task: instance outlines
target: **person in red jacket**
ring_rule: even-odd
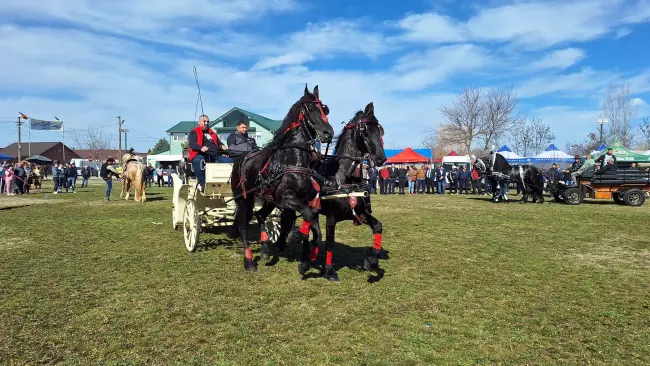
[[[189,151],[189,158],[192,163],[196,177],[203,191],[205,187],[205,163],[212,162],[217,162],[217,154],[219,149],[226,151],[226,148],[219,140],[215,132],[209,126],[209,119],[207,115],[201,115],[198,122],[198,126],[190,132],[188,137]]]

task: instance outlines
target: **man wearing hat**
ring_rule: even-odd
[[[121,176],[115,169],[112,165],[115,162],[113,158],[108,158],[102,165],[100,169],[100,177],[107,183],[107,188],[104,199],[107,201],[110,200],[110,193],[112,189],[112,177],[115,176],[120,180]]]
[[[572,182],[576,182],[575,180],[575,176],[573,173],[577,172],[582,166],[583,164],[579,155],[575,155],[574,157],[574,161],[568,169],[562,171],[566,174],[569,173],[571,176]]]

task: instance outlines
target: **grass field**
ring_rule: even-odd
[[[0,364],[115,364],[392,365],[595,364],[650,365],[650,205],[639,208],[617,206],[612,202],[600,202],[571,207],[552,203],[542,205],[492,204],[483,199],[453,196],[397,196],[373,198],[373,209],[384,224],[384,244],[391,258],[381,263],[385,273],[379,282],[369,283],[370,273],[360,270],[363,248],[373,243],[370,230],[340,223],[334,260],[342,266],[338,284],[317,277],[301,281],[296,262],[283,259],[273,267],[261,264],[258,273],[244,273],[240,248],[220,234],[202,234],[203,250],[191,254],[183,247],[182,234],[171,230],[171,188],[150,188],[148,203],[118,201],[118,186],[113,189],[113,201],[103,202],[101,184],[74,194],[0,197],[0,353]]]

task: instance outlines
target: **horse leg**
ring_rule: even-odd
[[[364,261],[364,268],[367,270],[375,270],[379,268],[379,264],[378,261],[380,258],[385,259],[387,258],[386,252],[382,249],[382,236],[383,230],[382,223],[373,216],[369,214],[365,214],[363,220],[371,229],[374,235],[374,240],[373,247],[370,251],[368,256]]]
[[[323,277],[330,281],[338,281],[339,279],[338,275],[333,266],[333,249],[335,241],[335,237],[336,219],[333,215],[327,217],[326,222],[326,241],[325,245],[326,253],[326,260],[325,265],[322,270]]]
[[[257,264],[254,260],[248,239],[248,235],[247,231],[248,223],[251,219],[250,215],[252,212],[252,207],[254,204],[254,197],[249,197],[246,199],[242,199],[238,200],[237,219],[240,235],[243,243],[244,261],[244,269],[247,271],[257,271]]]
[[[287,239],[290,233],[293,228],[293,223],[295,222],[296,216],[295,212],[291,210],[287,209],[282,211],[280,221],[280,232],[277,243],[275,244],[277,252],[282,252],[286,249]]]
[[[281,204],[283,208],[287,208],[300,213],[302,217],[302,223],[299,229],[289,236],[288,240],[288,244],[292,245],[297,243],[301,243],[304,239],[308,239],[313,217],[312,209],[298,199],[294,192],[286,190],[283,195]]]
[[[261,209],[255,214],[257,222],[259,227],[260,233],[261,253],[262,259],[266,260],[270,259],[272,250],[271,249],[271,245],[273,244],[269,239],[268,233],[266,225],[266,221],[268,217],[275,207],[273,204],[265,203]]]
[[[143,180],[141,183],[140,188],[141,186],[141,194],[140,199],[141,197],[141,202],[145,202],[146,200],[146,180]]]
[[[319,245],[321,238],[321,232],[318,218],[318,214],[315,214],[312,221],[311,230],[313,237],[311,244],[307,238],[303,240],[303,249],[301,259],[298,268],[300,274],[304,275],[312,266],[316,262],[319,250]]]

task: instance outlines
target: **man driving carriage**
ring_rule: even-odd
[[[219,150],[227,150],[226,146],[221,143],[216,134],[209,126],[209,119],[207,115],[201,115],[198,122],[198,126],[190,132],[188,137],[189,151],[189,158],[192,163],[193,169],[202,192],[205,187],[205,164],[211,162],[217,162],[217,155]]]

